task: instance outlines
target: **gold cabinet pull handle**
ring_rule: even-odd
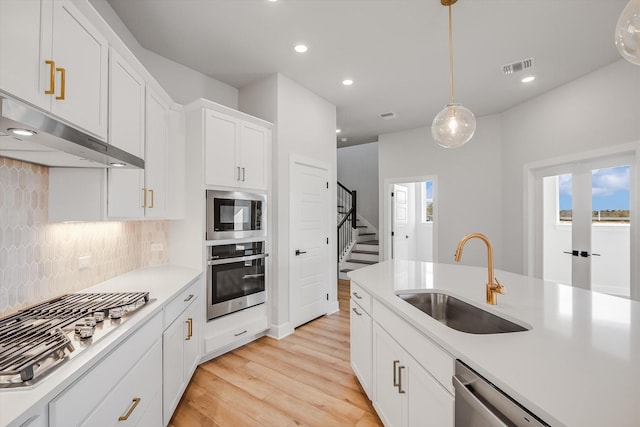
[[[137,398],[133,398],[132,403],[125,415],[119,417],[118,419],[119,423],[121,421],[126,421],[137,407],[141,400],[141,398],[135,397]]]
[[[152,208],[154,208],[154,190],[152,189],[150,189],[148,190],[151,196],[151,202],[149,206],[147,207]]]
[[[144,208],[146,207],[147,201],[147,190],[146,188],[142,188],[143,196],[143,203],[141,207]]]
[[[188,328],[187,336],[185,339],[185,340],[189,340],[192,338],[193,334],[193,320],[192,318],[188,318],[185,323],[187,324]]]
[[[44,93],[49,95],[55,93],[55,61],[51,60],[45,60],[45,64],[49,65],[50,67],[49,80],[49,89],[44,91]]]
[[[66,74],[66,70],[63,68],[56,68],[56,71],[60,72],[61,78],[60,96],[56,96],[56,100],[64,100],[65,98],[65,92]]]

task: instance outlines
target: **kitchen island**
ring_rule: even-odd
[[[425,341],[434,342],[453,358],[460,359],[530,411],[552,426],[618,426],[640,426],[640,317],[640,303],[538,279],[496,270],[496,276],[507,289],[506,295],[498,295],[498,304],[493,306],[485,303],[487,268],[393,260],[350,272],[349,276],[353,283],[369,293],[380,308],[388,309],[418,331]],[[398,297],[396,293],[412,289],[437,290],[448,294],[531,329],[523,332],[481,335],[459,332],[442,324]],[[376,321],[376,307],[374,303],[372,318]],[[414,358],[420,363],[421,354],[413,354]]]

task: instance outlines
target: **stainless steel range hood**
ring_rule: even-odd
[[[6,97],[0,96],[0,156],[16,159],[52,167],[70,167],[103,168],[115,167],[135,169],[144,169],[144,160],[71,127],[25,104]],[[10,129],[23,129],[33,131],[35,135],[27,136],[15,135]]]

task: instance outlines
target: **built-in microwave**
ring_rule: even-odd
[[[266,196],[262,194],[256,194],[232,191],[206,190],[206,240],[213,240],[249,238],[259,238],[266,237]]]

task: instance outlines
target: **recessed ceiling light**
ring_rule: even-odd
[[[352,79],[346,79],[342,81],[342,84],[346,86],[354,85],[352,84],[354,83]]]
[[[307,52],[308,48],[308,46],[304,44],[297,44],[296,46],[295,44],[294,50],[299,53],[303,53]]]
[[[342,137],[344,138],[341,138],[341,142],[347,142],[348,139],[346,137]]]
[[[337,130],[336,128],[336,133],[340,133],[341,131],[342,130],[338,128]]]
[[[9,128],[6,130],[16,135],[23,136],[32,136],[36,134],[36,133],[37,132],[26,129],[18,128]]]
[[[279,0],[267,0],[270,2],[276,2]]]
[[[124,163],[118,162],[114,162],[109,164],[111,165],[109,166],[116,167],[123,167],[127,165]]]
[[[523,83],[529,83],[535,80],[535,76],[528,76],[521,79],[522,84]]]

